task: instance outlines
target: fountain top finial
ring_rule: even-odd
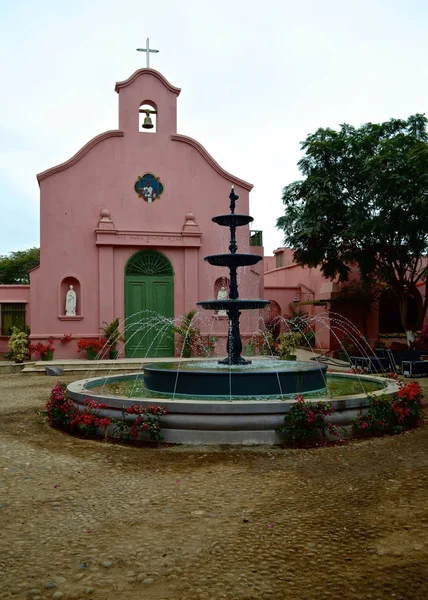
[[[229,196],[230,202],[230,208],[231,214],[234,214],[235,210],[235,206],[236,200],[240,197],[236,194],[235,193],[233,184],[231,187],[231,191]]]

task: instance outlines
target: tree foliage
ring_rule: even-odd
[[[30,282],[29,271],[40,264],[40,248],[32,248],[28,250],[12,252],[7,256],[0,256],[0,284],[27,284]]]
[[[294,259],[301,265],[320,268],[325,277],[338,277],[340,281],[346,281],[352,265],[357,265],[363,279],[374,278],[388,286],[398,299],[403,327],[407,327],[408,294],[414,294],[417,283],[426,280],[426,256],[428,245],[428,151],[427,118],[420,113],[405,120],[392,119],[380,124],[368,123],[358,128],[345,124],[337,131],[330,129],[319,129],[301,144],[306,155],[298,162],[304,178],[285,187],[283,191],[285,214],[277,220],[277,227],[284,231],[286,244],[294,249]],[[428,293],[424,305],[420,307],[418,325],[422,323],[428,304]]]

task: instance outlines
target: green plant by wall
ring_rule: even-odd
[[[173,332],[179,335],[180,339],[182,353],[190,356],[195,349],[197,341],[200,337],[201,334],[199,329],[195,327],[192,323],[197,311],[194,309],[184,315],[180,323],[172,328]]]
[[[293,331],[281,333],[278,339],[278,349],[280,358],[286,358],[292,355],[294,355],[297,348],[302,345],[303,337],[300,333]]]
[[[28,357],[28,353],[29,339],[27,333],[21,330],[17,327],[13,326],[12,329],[12,334],[9,339],[8,346],[12,354],[12,358],[17,362],[23,362],[24,359]]]
[[[103,322],[103,326],[100,328],[104,335],[107,341],[108,345],[110,351],[116,351],[117,343],[124,340],[123,336],[121,335],[120,328],[119,318],[115,318],[111,323]]]

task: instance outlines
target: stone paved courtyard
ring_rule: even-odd
[[[428,592],[428,427],[399,436],[355,442],[340,446],[308,450],[255,447],[139,447],[74,438],[50,428],[40,413],[56,380],[42,375],[0,375],[0,598],[67,599],[256,600],[368,599],[427,600]],[[428,391],[428,381],[419,380]]]

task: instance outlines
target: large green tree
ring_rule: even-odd
[[[28,250],[12,252],[7,256],[0,256],[0,284],[27,284],[30,282],[29,271],[40,264],[40,248],[32,248]]]
[[[313,267],[320,266],[323,276],[346,281],[352,265],[357,265],[363,278],[374,278],[388,286],[398,300],[403,328],[408,330],[408,308],[409,296],[414,295],[417,284],[423,280],[427,286],[426,258],[428,246],[428,150],[427,119],[421,113],[404,120],[393,119],[379,124],[368,123],[358,128],[345,124],[337,131],[330,129],[319,129],[301,144],[305,154],[298,164],[304,179],[286,186],[283,191],[285,214],[277,220],[277,227],[285,232],[285,244],[295,249],[294,258],[297,263]],[[420,303],[416,328],[421,327],[428,305],[428,292],[424,303]]]

